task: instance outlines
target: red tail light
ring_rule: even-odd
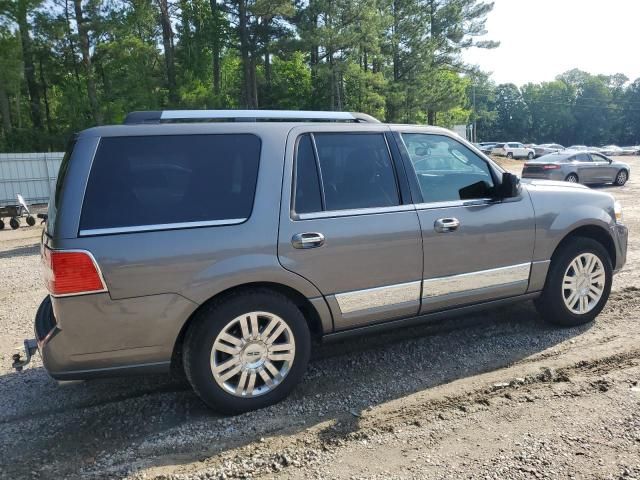
[[[560,169],[561,167],[560,165],[554,164],[546,164],[548,165],[544,165],[543,168],[545,170],[551,170]]]
[[[73,295],[107,291],[104,283],[97,264],[90,253],[85,251],[57,251],[43,248],[43,257],[45,282],[50,293],[55,296],[60,295]]]

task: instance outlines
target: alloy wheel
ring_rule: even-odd
[[[602,297],[605,287],[606,276],[603,263],[597,255],[590,253],[582,253],[575,258],[566,269],[562,284],[563,298],[566,307],[574,314],[582,315],[591,311],[598,303]]]
[[[238,316],[227,324],[216,337],[211,353],[211,369],[216,383],[227,392],[238,397],[253,397],[265,394],[276,388],[284,379],[291,369],[295,356],[295,341],[291,328],[283,319],[272,313],[255,311]]]
[[[627,174],[625,170],[621,170],[618,174],[616,180],[616,181],[619,185],[623,185],[627,180]]]

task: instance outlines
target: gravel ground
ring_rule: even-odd
[[[274,407],[234,417],[224,417],[207,410],[186,384],[163,377],[113,379],[58,384],[46,375],[39,358],[21,375],[10,370],[12,349],[32,333],[32,319],[45,291],[41,283],[38,257],[39,227],[0,231],[0,478],[124,478],[190,479],[207,478],[336,478],[340,479],[451,478],[527,479],[548,478],[640,479],[640,250],[640,244],[633,233],[640,224],[640,182],[633,176],[624,188],[600,187],[615,194],[623,203],[625,219],[632,231],[628,264],[616,278],[608,306],[593,325],[561,330],[543,323],[529,302],[441,322],[317,347],[307,375],[291,397]],[[635,169],[640,169],[640,158],[624,157]],[[504,162],[517,173],[521,162]]]

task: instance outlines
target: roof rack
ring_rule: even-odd
[[[263,110],[165,110],[163,111],[138,111],[129,113],[124,120],[124,124],[150,124],[190,122],[223,121],[247,122],[268,121],[308,121],[381,123],[377,119],[364,113],[348,112],[322,111]]]

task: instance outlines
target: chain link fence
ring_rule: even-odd
[[[58,172],[64,153],[59,151],[50,153],[32,153],[0,154],[0,206],[17,203],[16,195],[21,194],[29,204],[47,203],[54,190]]]

